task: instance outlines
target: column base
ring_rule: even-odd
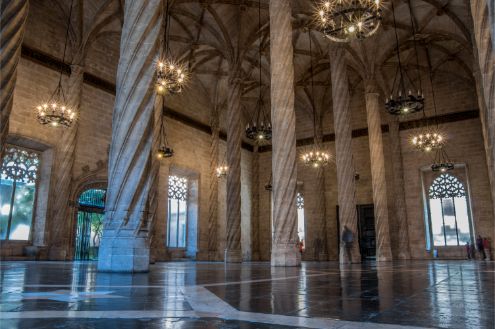
[[[391,255],[377,255],[376,257],[376,261],[379,262],[389,262],[393,261],[393,260]]]
[[[240,250],[233,250],[225,249],[224,258],[225,263],[242,263],[242,251]]]
[[[67,259],[67,252],[66,248],[58,247],[50,247],[48,253],[48,260],[57,261],[66,261]]]
[[[271,266],[291,267],[295,267],[300,266],[301,262],[301,255],[296,245],[273,245],[271,255]]]
[[[127,237],[103,238],[99,250],[97,271],[104,272],[123,272],[127,273],[140,272],[149,272],[150,252],[148,240],[145,238],[129,236],[131,237]]]
[[[409,253],[405,252],[399,252],[398,256],[396,257],[400,260],[409,260],[411,258]]]
[[[322,252],[318,254],[318,261],[328,261],[329,257],[327,253]]]

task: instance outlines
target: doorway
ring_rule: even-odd
[[[78,200],[77,222],[75,251],[74,260],[97,260],[99,248],[103,227],[106,190],[100,189],[88,189],[81,194]]]
[[[358,223],[359,245],[361,256],[363,260],[371,260],[376,259],[376,237],[375,228],[374,207],[373,203],[366,205],[357,205],[358,217]]]

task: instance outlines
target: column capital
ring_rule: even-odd
[[[366,78],[363,80],[366,94],[379,94],[380,92],[380,90],[375,78],[373,77],[369,78]]]

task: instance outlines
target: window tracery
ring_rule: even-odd
[[[168,197],[171,199],[175,199],[181,201],[186,201],[187,197],[188,187],[188,183],[187,179],[183,177],[173,176],[169,176],[169,178]]]
[[[304,198],[301,193],[298,192],[296,198],[296,203],[297,209],[303,209],[304,207]]]
[[[36,182],[39,165],[39,154],[35,152],[24,149],[14,146],[7,146],[7,149],[4,155],[1,171],[2,175],[2,179],[9,179],[15,181],[26,183],[32,183]]]
[[[442,174],[434,180],[432,184],[429,189],[429,199],[454,198],[458,198],[466,196],[464,185],[457,178],[452,175],[448,174]]]

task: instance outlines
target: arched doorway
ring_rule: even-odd
[[[85,190],[78,198],[77,227],[76,232],[74,260],[97,260],[101,236],[103,228],[104,212],[105,204],[106,190],[93,188]]]

